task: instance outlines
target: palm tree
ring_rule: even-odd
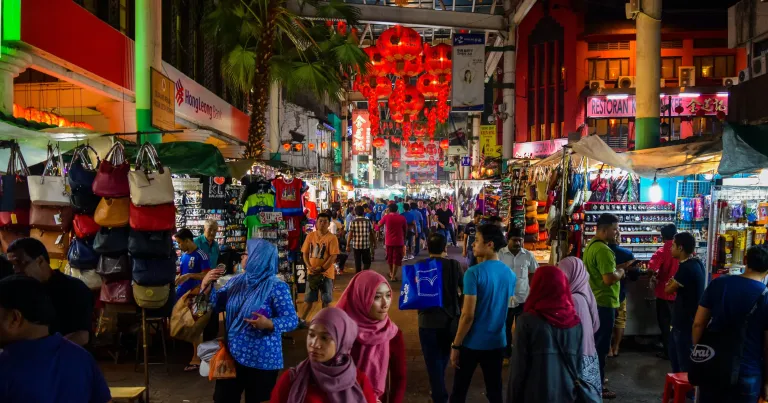
[[[321,99],[326,95],[336,96],[342,93],[344,80],[357,72],[365,72],[368,61],[367,55],[358,46],[356,35],[351,31],[335,30],[323,21],[302,20],[286,8],[286,0],[220,0],[215,10],[207,16],[205,24],[210,33],[214,35],[223,55],[221,68],[225,83],[230,89],[249,98],[251,109],[248,140],[244,158],[259,158],[263,154],[270,83],[277,82],[285,87],[289,98],[302,91],[309,91]],[[345,21],[350,27],[358,21],[359,10],[338,0],[320,4],[315,0],[309,0],[304,3],[316,8],[321,18]]]

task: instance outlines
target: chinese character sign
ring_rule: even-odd
[[[501,157],[501,146],[497,146],[497,130],[496,125],[480,125],[480,133],[479,135],[481,151],[487,157],[492,158],[496,158]]]
[[[352,114],[352,155],[369,155],[371,152],[371,141],[369,111],[363,110],[355,110]]]
[[[453,39],[452,60],[452,98],[451,105],[452,111],[466,112],[483,110],[484,100],[485,50],[485,34],[455,34]]]

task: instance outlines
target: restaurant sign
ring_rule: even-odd
[[[715,115],[719,112],[728,113],[728,99],[727,95],[708,94],[683,94],[681,95],[662,96],[660,104],[662,109],[670,103],[669,99],[671,98],[671,113],[673,117],[684,116],[696,116],[699,110],[703,110],[706,115]],[[587,116],[591,118],[610,118],[635,117],[636,113],[636,97],[633,95],[629,95],[624,98],[610,98],[606,96],[596,96],[588,97]],[[670,111],[660,111],[661,116],[669,116]],[[684,110],[679,114],[675,111],[679,105]]]
[[[519,159],[528,158],[544,158],[559,151],[567,144],[568,140],[567,138],[559,138],[550,140],[530,142],[515,143],[513,147],[513,152],[514,158],[521,158]]]
[[[369,112],[366,110],[355,110],[352,114],[352,155],[369,155],[371,152],[371,137],[370,128],[371,126]]]

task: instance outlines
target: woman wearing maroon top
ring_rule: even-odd
[[[391,304],[392,291],[386,279],[376,272],[370,270],[358,273],[352,279],[337,304],[337,308],[344,310],[359,326],[359,333],[353,346],[351,354],[357,367],[364,372],[372,384],[377,397],[382,403],[403,403],[406,385],[406,365],[403,332],[388,318],[388,310]]]

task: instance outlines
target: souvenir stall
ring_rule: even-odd
[[[317,213],[330,209],[333,201],[333,188],[331,175],[326,174],[314,173],[303,173],[298,176],[307,183],[308,189],[304,196],[304,209],[309,220],[313,221],[317,219]]]
[[[484,180],[457,180],[452,182],[454,183],[454,209],[456,220],[459,225],[464,225],[472,221],[475,210],[484,210],[485,206],[483,193],[486,185],[490,184],[490,181]]]
[[[406,188],[406,193],[408,197],[415,199],[434,199],[439,200],[445,198],[447,199],[452,197],[454,192],[454,187],[439,181],[431,181],[422,183],[408,184]]]

